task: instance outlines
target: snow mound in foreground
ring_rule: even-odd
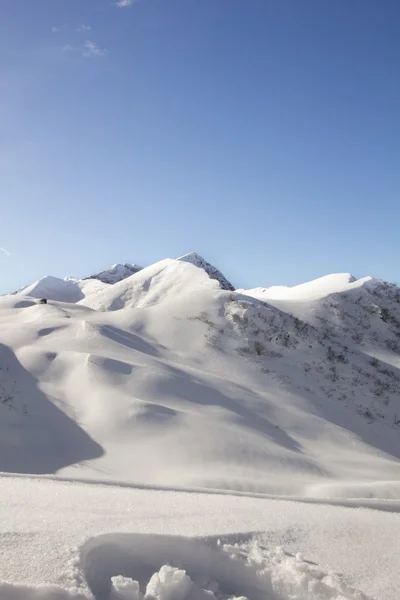
[[[282,286],[274,286],[266,288],[261,287],[247,290],[240,290],[244,293],[253,297],[266,301],[270,299],[293,300],[310,300],[327,296],[334,293],[344,292],[360,286],[372,280],[371,276],[356,280],[350,273],[339,273],[337,274],[332,274],[298,285],[292,287]]]
[[[0,593],[2,600],[82,600],[86,599],[123,600],[318,600],[369,600],[363,593],[346,586],[336,574],[323,572],[313,563],[303,559],[301,554],[292,555],[281,548],[268,548],[261,539],[252,539],[243,543],[222,543],[218,541],[212,545],[194,539],[154,535],[128,534],[112,534],[93,538],[82,547],[80,583],[69,590],[54,586],[39,586],[34,588],[0,583]],[[84,582],[85,578],[93,595],[89,595]]]

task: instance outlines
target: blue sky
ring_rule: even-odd
[[[400,3],[395,0],[141,0],[135,2],[102,0],[3,0],[0,27],[0,292],[4,292],[48,274],[82,276],[115,262],[149,263],[195,250],[219,267],[238,287],[298,283],[331,272],[351,272],[357,276],[371,275],[399,282],[400,223]]]

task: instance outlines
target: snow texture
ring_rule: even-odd
[[[400,290],[395,286],[370,277],[357,280],[347,274],[331,275],[297,287],[234,291],[195,253],[177,260],[165,259],[111,285],[95,279],[85,280],[46,278],[15,294],[0,297],[0,529],[0,541],[5,558],[0,567],[0,600],[66,598],[190,600],[267,599],[352,599],[397,600],[399,584],[398,518],[400,491]]]
[[[392,503],[392,512],[379,509],[384,503],[376,505],[375,510],[271,499],[238,497],[227,495],[141,490],[115,485],[94,485],[90,483],[3,476],[0,480],[2,507],[0,518],[2,557],[0,567],[0,594],[1,600],[35,598],[45,599],[93,597],[97,600],[120,598],[129,589],[137,598],[138,591],[165,598],[176,593],[187,600],[237,598],[280,600],[366,600],[397,600],[400,582],[399,557],[399,503]],[[59,596],[55,595],[54,589],[45,586],[58,586]]]

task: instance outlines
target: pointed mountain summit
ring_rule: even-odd
[[[208,274],[210,278],[218,281],[220,285],[223,290],[233,291],[235,290],[234,286],[230,283],[218,269],[206,261],[205,259],[195,252],[191,252],[178,258],[177,260],[190,263],[197,267],[201,268]]]

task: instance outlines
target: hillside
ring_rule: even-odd
[[[107,285],[95,279],[82,280],[71,278],[67,278],[63,279],[51,276],[45,276],[39,280],[18,290],[14,295],[25,297],[26,296],[39,299],[46,299],[71,303],[75,303],[96,292],[101,289],[105,288]]]
[[[78,464],[80,475],[124,481],[306,496],[397,497],[400,491],[399,463],[400,319],[399,289],[371,278],[355,281],[347,275],[333,276],[303,286],[301,292],[281,298],[267,291],[227,291],[194,261],[165,259],[113,285],[102,284],[75,304],[53,301],[44,306],[22,294],[0,298],[0,328],[4,348],[0,384],[5,401],[0,404],[4,470],[34,473],[45,472],[72,476]],[[46,457],[53,438],[43,442],[39,434],[25,435],[24,431],[36,432],[52,422],[58,449],[50,462]]]
[[[10,600],[397,600],[399,584],[400,440],[400,289],[370,277],[357,280],[347,274],[332,275],[292,288],[262,288],[233,291],[220,272],[194,253],[176,260],[166,259],[111,284],[100,281],[45,278],[15,294],[0,297],[0,471],[2,560],[0,564],[0,599]]]

